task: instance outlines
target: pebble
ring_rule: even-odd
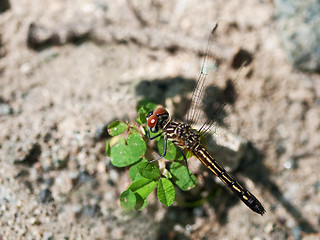
[[[76,205],[72,206],[72,211],[75,219],[79,218],[81,214],[82,206],[80,205]]]
[[[78,181],[80,174],[78,170],[74,170],[74,171],[69,172],[69,176],[73,184],[74,184]]]
[[[60,175],[56,177],[54,184],[52,187],[52,189],[56,197],[56,194],[67,194],[71,191],[73,186],[73,182],[71,178],[70,177],[69,173],[62,171]]]
[[[38,202],[45,204],[47,204],[51,202],[52,200],[53,202],[53,198],[50,190],[46,188],[47,189],[41,190],[41,191],[38,197]]]
[[[86,171],[82,171],[81,173],[80,171],[79,179],[81,183],[84,183],[92,180],[93,179]]]
[[[94,217],[97,216],[101,215],[101,211],[100,207],[96,204],[92,205],[87,205],[82,208],[82,212],[84,216]]]
[[[281,154],[285,153],[286,149],[285,145],[281,142],[279,143],[278,143],[276,148],[276,152],[278,156],[283,155]]]
[[[22,207],[23,205],[23,201],[21,200],[17,200],[17,201],[16,205],[18,209]]]
[[[11,106],[8,104],[3,103],[1,104],[0,105],[0,116],[3,116],[13,114],[13,110]]]
[[[117,171],[110,171],[109,173],[109,177],[111,181],[116,182],[118,182],[119,178],[119,175]]]
[[[38,225],[42,222],[38,221],[40,220],[34,217],[31,217],[30,220],[30,224],[33,225]]]
[[[32,66],[30,64],[26,63],[25,63],[21,65],[19,69],[20,72],[27,75],[28,73],[29,75],[32,71]]]
[[[111,191],[109,192],[105,192],[103,198],[106,202],[112,202],[117,201],[117,197],[115,193]]]
[[[270,234],[274,228],[274,227],[273,223],[269,223],[265,226],[264,231],[269,234]]]
[[[59,26],[56,28],[51,28],[44,26],[42,26],[36,23],[32,23],[29,25],[27,41],[28,47],[34,49],[38,49],[48,47],[54,45],[61,45],[65,44],[69,42],[74,43],[82,40],[90,36],[92,29],[90,21],[86,21],[82,19],[76,19],[74,22],[66,26]]]
[[[54,183],[54,178],[51,177],[47,179],[44,179],[44,184],[48,186],[49,187],[51,187]]]
[[[284,163],[284,168],[288,170],[292,169],[296,169],[298,166],[295,158],[291,157]]]
[[[31,143],[30,141],[30,143],[26,145],[24,149],[17,149],[16,154],[16,156],[13,161],[15,163],[22,163],[27,165],[30,166],[37,162],[38,161],[41,154],[41,147],[39,143]]]
[[[99,163],[98,161],[97,168],[97,172],[100,173],[105,173],[106,171],[106,163],[104,161],[100,161]]]

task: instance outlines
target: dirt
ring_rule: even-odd
[[[87,0],[69,1],[21,1],[10,1],[10,9],[0,14],[0,162],[0,239],[256,239],[320,239],[320,166],[319,161],[320,139],[320,74],[299,72],[290,65],[278,36],[272,1],[209,1],[91,1]],[[113,119],[132,120],[136,117],[135,105],[144,96],[157,97],[159,103],[172,103],[177,112],[187,109],[181,96],[188,98],[190,94],[185,88],[197,80],[210,30],[218,22],[219,26],[216,32],[213,54],[220,62],[216,81],[223,84],[228,79],[236,79],[237,98],[228,112],[228,125],[231,131],[249,142],[247,153],[233,174],[259,198],[267,212],[263,217],[251,211],[229,191],[204,174],[205,191],[214,191],[214,198],[200,206],[189,208],[174,203],[172,207],[166,207],[157,202],[155,195],[151,196],[149,206],[141,212],[125,213],[120,209],[119,195],[130,184],[126,170],[114,168],[104,153],[104,144],[107,137],[106,127]],[[239,72],[239,55],[251,60],[249,65]],[[183,198],[194,197],[194,193],[178,193]],[[169,88],[171,82],[177,83],[174,88]]]

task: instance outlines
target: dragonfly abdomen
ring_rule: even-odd
[[[240,184],[216,161],[201,143],[200,143],[192,150],[195,156],[205,165],[217,176],[244,202],[251,210],[262,215],[266,212],[262,205],[256,197]]]

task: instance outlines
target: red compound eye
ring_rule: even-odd
[[[147,121],[147,124],[150,129],[152,128],[157,124],[158,118],[155,114],[154,114],[150,116]]]
[[[167,113],[166,109],[162,107],[157,107],[154,112],[153,114],[156,115],[162,115]]]

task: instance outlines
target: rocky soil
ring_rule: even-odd
[[[256,239],[320,239],[320,166],[319,162],[320,138],[320,77],[318,73],[302,72],[291,65],[279,37],[282,30],[276,23],[274,2],[253,0],[235,1],[210,0],[196,1],[80,0],[74,1],[13,0],[0,2],[8,5],[0,8],[0,214],[0,239]],[[130,184],[126,170],[114,168],[104,153],[104,143],[107,138],[106,127],[113,119],[132,120],[136,117],[135,105],[140,98],[148,97],[171,106],[178,116],[187,109],[184,99],[189,99],[191,92],[188,86],[193,86],[198,76],[210,30],[217,21],[219,25],[214,39],[215,47],[211,54],[220,62],[215,81],[221,89],[229,79],[236,80],[237,99],[228,109],[227,125],[231,132],[249,141],[247,153],[232,173],[260,199],[267,211],[263,217],[252,212],[228,190],[206,171],[198,176],[205,183],[202,195],[214,193],[213,199],[195,207],[185,207],[175,203],[170,207],[163,206],[152,196],[148,207],[141,212],[125,213],[120,209],[119,195]],[[239,72],[239,60],[249,60],[249,65]],[[178,193],[182,199],[195,198],[191,193]]]

